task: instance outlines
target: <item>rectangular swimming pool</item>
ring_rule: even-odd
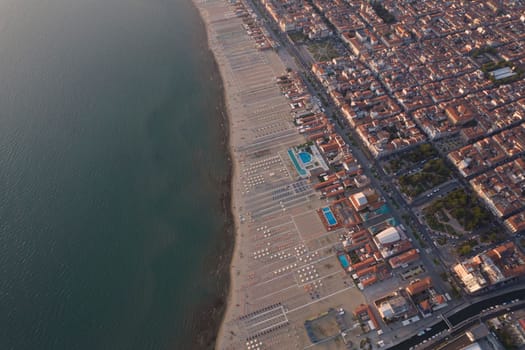
[[[340,262],[342,266],[345,270],[348,268],[349,264],[348,260],[346,256],[346,255],[343,254],[338,256]]]
[[[334,215],[329,207],[324,207],[326,208],[322,208],[323,213],[327,221],[330,226],[333,226],[337,224],[337,221]]]

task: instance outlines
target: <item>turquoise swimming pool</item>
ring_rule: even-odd
[[[323,213],[327,221],[330,226],[333,226],[337,224],[337,221],[334,215],[329,207],[324,207],[326,208],[322,208]]]
[[[347,269],[349,266],[350,265],[348,260],[346,256],[347,255],[339,255],[338,258],[341,264],[344,269]]]
[[[310,153],[306,152],[300,152],[298,155],[302,163],[306,165],[307,164],[309,164],[312,160],[312,155]]]

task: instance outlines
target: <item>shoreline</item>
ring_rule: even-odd
[[[190,0],[198,11],[205,28],[207,36],[207,43],[208,49],[212,52],[217,69],[221,79],[221,85],[223,89],[222,95],[226,126],[225,134],[230,165],[229,203],[229,207],[232,223],[231,229],[233,230],[233,245],[227,258],[230,260],[228,271],[228,278],[227,291],[220,321],[215,340],[215,349],[221,349],[223,345],[225,323],[231,313],[233,308],[234,293],[238,280],[234,278],[235,268],[240,250],[240,236],[239,215],[240,213],[236,204],[239,200],[237,190],[235,184],[239,181],[238,164],[239,159],[234,150],[235,146],[233,143],[235,130],[233,126],[233,116],[231,103],[232,95],[230,78],[227,74],[224,65],[219,62],[220,56],[219,48],[217,43],[213,42],[213,33],[206,9],[202,7],[201,1],[197,0]]]

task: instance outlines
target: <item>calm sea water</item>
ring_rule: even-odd
[[[220,83],[198,13],[187,0],[0,0],[0,349],[203,349],[211,344],[221,315],[231,240],[228,191],[229,166],[224,134]]]

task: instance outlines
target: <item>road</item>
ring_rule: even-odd
[[[431,201],[436,198],[444,195],[460,187],[462,185],[455,179],[454,179],[437,186],[433,189],[423,193],[414,199],[410,204],[411,207],[418,207],[423,205]]]

